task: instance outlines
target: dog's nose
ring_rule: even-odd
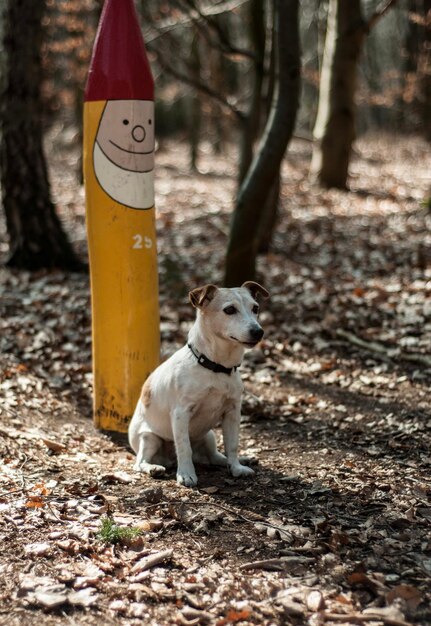
[[[254,341],[260,341],[262,338],[264,334],[264,330],[260,327],[252,327],[250,330],[250,335]]]

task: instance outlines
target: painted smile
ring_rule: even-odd
[[[124,152],[131,154],[140,155],[152,154],[153,150],[152,150],[145,152],[134,151],[123,148],[111,140],[108,141],[117,148]]]

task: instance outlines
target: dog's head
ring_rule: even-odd
[[[245,348],[250,348],[254,346],[262,339],[264,332],[258,321],[259,307],[258,301],[259,297],[268,298],[269,294],[266,289],[257,283],[248,281],[238,288],[219,288],[211,284],[192,290],[189,295],[190,301],[198,311],[198,316],[209,332],[223,339],[240,344]]]

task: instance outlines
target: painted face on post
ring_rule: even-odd
[[[135,100],[113,100],[107,102],[99,126],[96,141],[104,154],[112,163],[125,170],[136,172],[148,172],[154,169],[154,105],[153,101]]]
[[[93,152],[94,166],[95,173],[100,186],[113,200],[128,207],[136,209],[148,209],[154,206],[154,102],[146,100],[112,100],[107,102],[100,120]]]

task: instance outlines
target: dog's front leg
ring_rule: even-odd
[[[234,477],[247,476],[254,474],[254,471],[250,468],[241,464],[238,457],[239,432],[241,415],[240,412],[240,402],[227,411],[223,417],[222,426],[224,442],[225,452],[228,462],[229,469]]]
[[[188,487],[196,486],[197,482],[197,477],[192,459],[192,449],[190,441],[189,428],[189,423],[191,415],[191,409],[188,407],[177,407],[173,410],[172,417],[172,427],[178,465],[177,470],[177,482]]]

